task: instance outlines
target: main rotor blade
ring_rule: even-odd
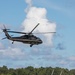
[[[32,33],[34,30],[39,24],[39,22],[33,29],[30,33]]]
[[[26,34],[28,33],[22,32],[12,31],[8,31],[6,32],[17,33],[22,34]]]
[[[37,33],[32,33],[35,34],[46,34],[57,33],[55,32],[41,32]]]

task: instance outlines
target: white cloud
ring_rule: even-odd
[[[55,32],[56,30],[56,23],[53,23],[48,20],[46,16],[47,12],[48,11],[44,8],[30,7],[29,11],[27,13],[26,19],[24,20],[23,25],[24,31],[28,31],[29,32],[34,28],[37,23],[41,23],[40,24],[35,30],[35,32]],[[53,35],[55,34],[50,33],[52,34],[43,34],[42,38],[43,36],[45,39],[43,41],[45,40],[46,45],[52,46],[53,42],[52,43]]]
[[[72,56],[70,57],[69,58],[70,61],[75,61],[75,56]]]
[[[48,61],[52,61],[55,62],[53,61],[57,62],[63,59],[64,58],[60,55],[52,54],[48,55],[47,55],[42,58],[44,60]]]
[[[2,33],[2,24],[0,24],[0,33]]]
[[[27,7],[25,10],[27,13],[25,21],[24,19],[22,26],[23,24],[24,31],[28,32],[27,31],[29,32],[35,27],[37,23],[41,23],[40,24],[35,30],[35,32],[55,32],[56,30],[56,23],[53,23],[48,20],[46,14],[47,16],[47,10],[44,8],[42,8],[32,7],[32,0],[25,0],[28,5],[28,9]],[[53,36],[55,34],[50,33],[52,34],[42,34],[42,37],[45,45],[53,46],[53,40],[52,42]]]
[[[42,50],[38,48],[35,48],[31,50],[30,53],[31,56],[38,56],[38,57],[51,55],[51,50],[49,49],[50,50],[46,50],[47,48]]]
[[[27,54],[25,52],[18,48],[14,48],[8,47],[10,48],[0,50],[0,57],[2,57],[1,60],[2,58],[7,59],[11,59],[9,58],[18,60],[21,59],[19,60],[27,58]]]
[[[25,0],[28,5],[32,5],[32,0]]]
[[[50,0],[43,0],[45,1],[41,0],[41,1],[38,0],[37,3],[43,4],[40,6],[48,7],[46,8],[52,9],[61,13],[66,14],[64,15],[68,16],[73,19],[74,17],[75,19],[75,13],[74,15],[75,11],[74,9],[75,5],[75,3],[74,5],[75,1],[74,0],[72,1],[73,0],[68,1],[66,0],[62,1],[64,0],[57,2]],[[35,2],[36,2],[36,1],[35,0]]]
[[[0,43],[0,50],[4,48],[4,47],[2,43]]]
[[[62,65],[67,65],[69,63],[66,61],[62,60],[58,63]]]
[[[28,12],[30,8],[32,5],[32,0],[25,0],[25,1],[28,5],[28,6],[25,11],[26,12]]]

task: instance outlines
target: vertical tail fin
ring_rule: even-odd
[[[6,29],[5,25],[3,25],[4,27],[4,29],[2,29],[5,34],[5,37],[6,35],[7,39],[10,39],[12,37],[8,34],[7,30],[8,30],[10,29]]]

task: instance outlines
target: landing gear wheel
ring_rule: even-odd
[[[12,45],[14,42],[13,40]]]
[[[29,46],[32,47],[34,45],[32,44]]]

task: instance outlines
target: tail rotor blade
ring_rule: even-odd
[[[3,23],[4,29],[6,29],[5,25]]]
[[[2,40],[7,39],[7,37],[3,37],[5,38],[2,38]],[[13,36],[12,34],[11,37]]]
[[[1,39],[3,40],[7,38],[8,37],[4,37],[4,38]]]
[[[7,29],[5,25],[3,24],[4,29],[1,30],[9,30],[11,29]]]

